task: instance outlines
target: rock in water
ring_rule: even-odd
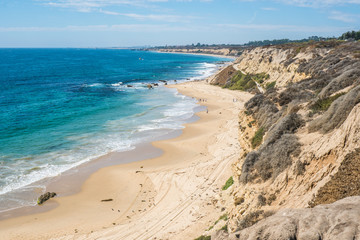
[[[51,198],[55,197],[57,194],[54,192],[48,192],[44,194],[39,197],[37,203],[39,205],[43,204],[43,203]]]

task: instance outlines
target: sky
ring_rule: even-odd
[[[315,35],[326,37],[338,36],[349,30],[360,30],[360,0],[255,0],[0,0],[0,47],[124,47],[197,44],[242,44],[248,41],[285,38],[294,39],[300,39]]]

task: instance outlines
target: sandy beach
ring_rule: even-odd
[[[238,159],[240,146],[238,140],[238,114],[244,104],[252,95],[246,93],[233,91],[210,85],[203,81],[174,85],[169,87],[177,88],[180,93],[199,99],[206,99],[199,104],[207,106],[208,110],[197,114],[201,119],[193,123],[186,124],[182,134],[177,138],[151,143],[156,147],[163,150],[163,154],[159,157],[137,162],[103,168],[93,174],[85,181],[79,193],[69,196],[55,198],[45,203],[44,207],[55,206],[50,211],[8,219],[0,222],[0,239],[193,239],[197,237],[223,214],[220,208],[216,208],[213,202],[220,193],[222,187],[231,174],[230,166]],[[112,199],[112,201],[101,202],[105,199]],[[238,101],[234,102],[235,97]]]

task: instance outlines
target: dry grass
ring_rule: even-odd
[[[356,196],[360,195],[360,147],[353,152],[347,155],[339,168],[338,172],[333,176],[331,180],[324,185],[318,192],[314,198],[309,204],[310,208],[320,204],[329,204],[346,197],[352,196]]]

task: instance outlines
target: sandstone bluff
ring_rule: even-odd
[[[360,206],[360,149],[360,42],[325,41],[262,47],[245,50],[239,58],[208,81],[211,84],[226,88],[251,92],[255,95],[246,103],[244,111],[239,114],[239,138],[242,149],[238,161],[233,164],[233,174],[234,184],[218,196],[217,204],[225,207],[226,221],[222,221],[204,232],[203,239],[207,236],[216,239],[358,239],[360,230],[359,210]]]

